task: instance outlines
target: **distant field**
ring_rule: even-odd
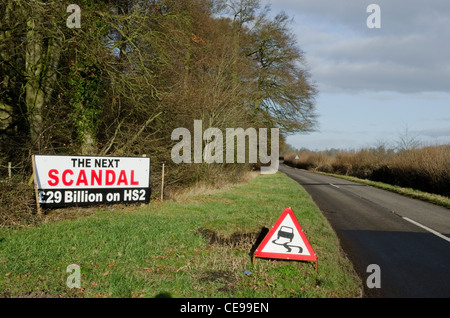
[[[0,229],[0,296],[14,297],[247,297],[285,298],[290,297],[359,297],[361,292],[361,283],[348,259],[343,255],[334,232],[304,189],[282,173],[272,175],[258,176],[247,183],[185,196],[177,202],[152,203],[146,206],[118,206],[107,208],[100,208],[92,215],[71,220],[57,221],[23,229]],[[318,257],[318,273],[311,262],[285,261],[257,259],[253,265],[249,253],[263,227],[270,228],[288,205],[292,208]],[[78,264],[81,268],[81,289],[70,289],[65,285],[69,274],[65,270],[69,264]]]

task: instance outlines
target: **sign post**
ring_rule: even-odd
[[[35,161],[35,155],[32,155],[32,163],[33,175],[34,187],[36,202],[37,207],[37,211],[38,215],[41,215],[42,213],[39,197],[38,186],[36,174]]]
[[[39,206],[46,208],[125,203],[148,203],[150,199],[150,158],[114,157],[34,155],[33,160],[34,179],[36,186],[36,199]]]
[[[163,202],[164,196],[164,185],[165,169],[165,165],[163,162],[162,167],[162,174],[161,191],[161,202]]]

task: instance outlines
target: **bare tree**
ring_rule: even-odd
[[[410,132],[409,128],[406,126],[403,131],[399,133],[398,138],[396,142],[396,149],[397,151],[408,150],[413,150],[419,148],[422,144],[419,138],[420,137],[420,133],[414,133]]]

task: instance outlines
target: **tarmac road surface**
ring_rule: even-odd
[[[341,245],[361,278],[365,289],[363,297],[411,298],[450,298],[450,210],[448,209],[361,184],[293,168],[280,164],[279,170],[303,186],[324,214],[340,239]],[[367,281],[373,282],[373,270],[368,266],[375,263],[379,268],[381,286],[369,288]]]

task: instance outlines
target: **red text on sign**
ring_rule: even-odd
[[[78,171],[74,171],[70,169],[66,169],[60,174],[57,169],[51,169],[48,173],[49,180],[48,184],[53,187],[59,186],[61,183],[65,186],[130,186],[135,186],[139,185],[139,182],[135,180],[135,171],[133,170],[128,171],[124,170],[117,171],[113,170],[86,170],[82,169]]]

